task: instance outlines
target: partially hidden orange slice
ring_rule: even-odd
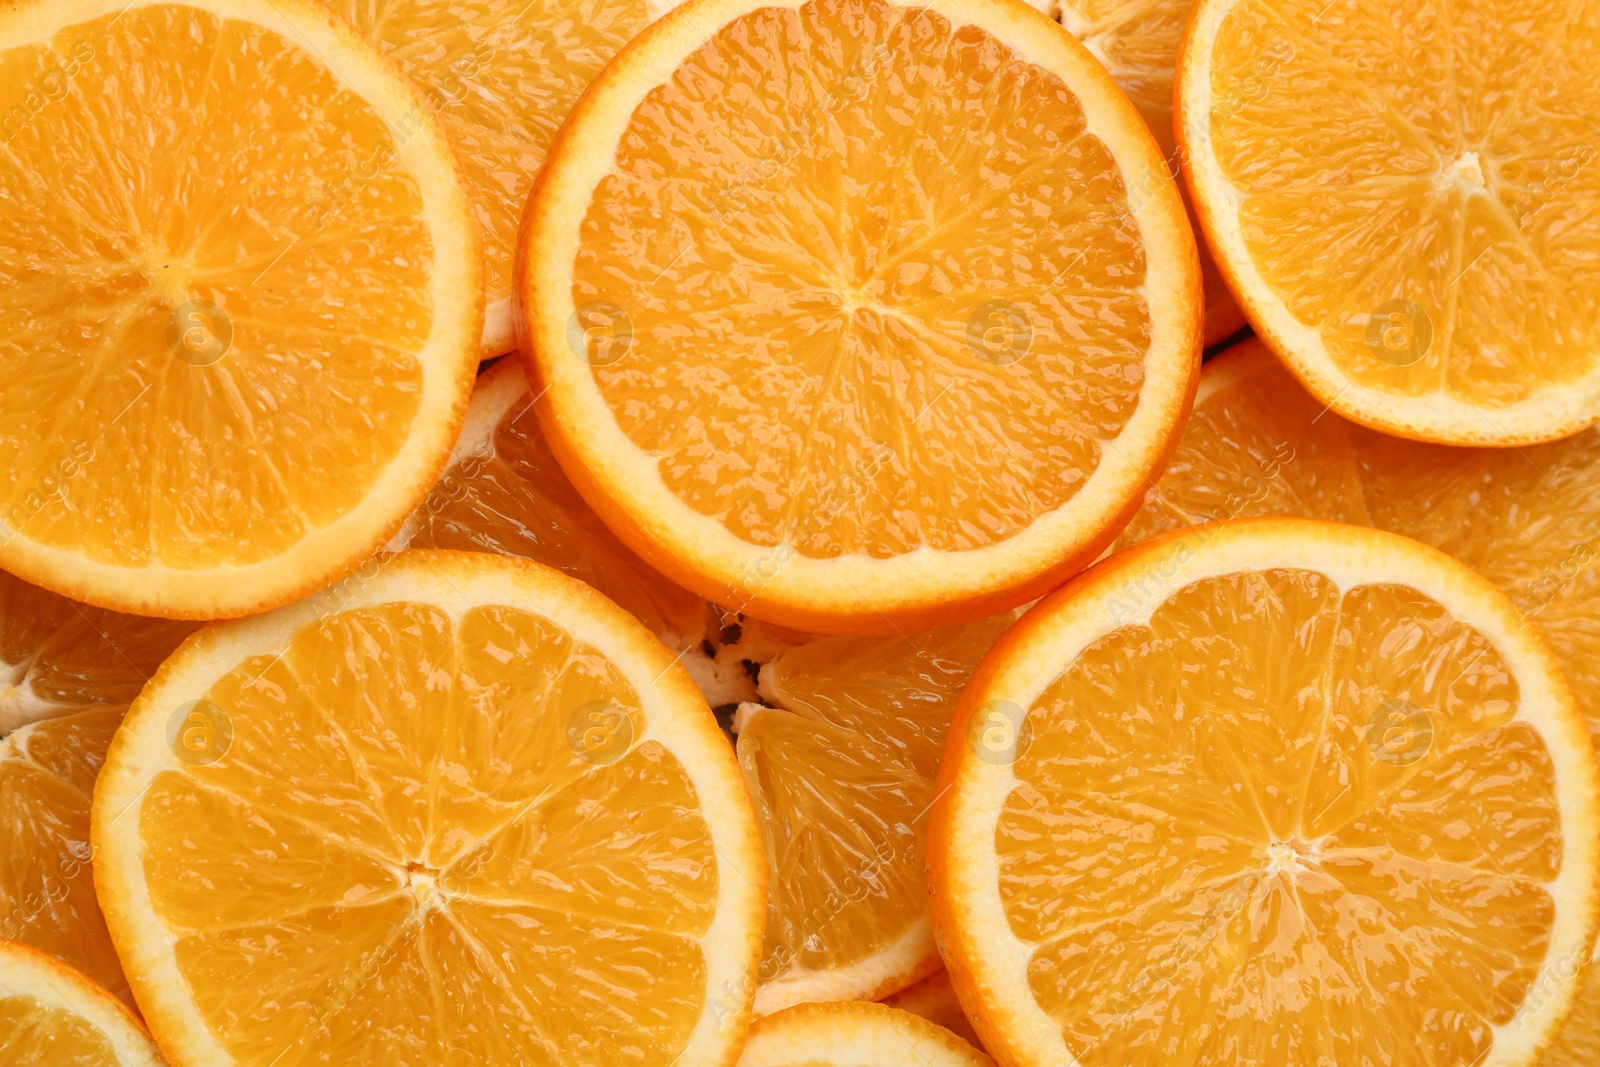
[[[688,675],[635,619],[581,583],[531,561],[474,553],[419,550],[388,558],[341,600],[322,595],[262,616],[203,629],[169,658],[129,712],[95,788],[95,881],[112,936],[143,1014],[175,1067],[217,1063],[285,1067],[318,1063],[462,1062],[491,1066],[605,1062],[716,1067],[732,1063],[746,1036],[764,919],[765,878],[756,823],[732,753]]]
[[[367,557],[390,537],[440,474],[466,407],[482,328],[481,247],[451,146],[420,94],[374,47],[312,0],[226,0],[213,4],[92,2],[67,5],[28,0],[0,12],[0,115],[5,115],[0,191],[10,221],[0,249],[0,566],[34,583],[103,608],[198,620],[263,611],[320,587]]]
[[[767,850],[769,909],[756,1011],[762,1015],[802,1002],[882,998],[938,970],[939,962],[928,918],[923,877],[926,819],[941,750],[959,694],[982,656],[1014,619],[1008,614],[924,633],[874,638],[828,637],[782,651],[759,671],[762,705],[743,704],[736,723],[738,757],[761,820]]]
[[[437,0],[394,0],[380,4],[335,0],[331,5],[383,48],[417,84],[457,148],[484,237],[486,311],[482,344],[485,357],[512,350],[515,341],[511,294],[512,267],[518,225],[528,192],[552,139],[577,98],[619,48],[671,5],[671,0],[480,0],[467,4]]]
[[[1552,440],[1578,432],[1600,417],[1600,336],[1592,312],[1600,292],[1600,270],[1593,257],[1600,221],[1591,208],[1600,182],[1593,143],[1596,102],[1588,60],[1600,42],[1600,22],[1581,4],[1555,3],[1538,10],[1507,0],[1457,5],[1429,0],[1407,6],[1402,31],[1387,6],[1324,0],[1201,0],[1195,6],[1179,67],[1177,131],[1188,184],[1211,250],[1255,328],[1318,399],[1351,419],[1392,434],[1449,444],[1513,445]]]
[[[1153,534],[1193,523],[1251,515],[1301,516],[1377,526],[1441,547],[1496,584],[1543,634],[1572,687],[1592,738],[1600,731],[1600,563],[1600,433],[1592,428],[1566,440],[1516,449],[1447,447],[1399,440],[1348,422],[1309,395],[1264,346],[1252,339],[1205,364],[1193,416],[1168,469],[1118,543],[1130,545]],[[1593,1061],[1585,1050],[1600,1047],[1600,973],[1591,968],[1578,1006],[1548,1060],[1573,1067]],[[1583,979],[1585,959],[1559,960],[1556,980],[1563,988]]]
[[[993,1061],[954,1034],[916,1015],[869,1002],[800,1005],[757,1022],[737,1067],[884,1067],[891,1064],[913,1064],[919,1067],[993,1067]]]
[[[1253,519],[1176,531],[1114,556],[1040,603],[993,648],[963,695],[944,758],[929,831],[929,903],[953,983],[984,1044],[1008,1065],[1273,1063],[1531,1064],[1553,1038],[1577,992],[1558,977],[1593,948],[1597,914],[1597,765],[1580,713],[1554,659],[1502,592],[1446,554],[1386,532],[1304,520]]]
[[[136,1017],[121,1003],[65,964],[25,945],[0,939],[0,1063],[57,1067],[166,1067],[165,1061]]]
[[[65,599],[0,572],[0,666],[7,674],[0,696],[0,824],[6,849],[0,863],[0,938],[24,942],[64,961],[113,994],[132,1001],[94,893],[89,827],[93,785],[107,746],[125,711],[162,660],[194,629],[193,624],[117,614]]]
[[[981,1050],[982,1044],[966,1017],[946,971],[942,968],[916,984],[886,998],[882,1001],[885,1005],[920,1016],[950,1031]]]
[[[761,6],[747,0],[696,0],[651,25],[600,74],[554,144],[524,218],[518,284],[546,436],[575,485],[617,535],[665,574],[708,599],[808,632],[903,633],[980,618],[1027,601],[1094,559],[1164,459],[1190,398],[1200,337],[1200,289],[1195,253],[1179,195],[1168,180],[1131,197],[1131,177],[1161,170],[1160,148],[1101,65],[1045,15],[1002,0],[903,5],[885,0],[812,0]]]
[[[1173,93],[1177,58],[1194,0],[1061,0],[1058,18],[1106,67],[1137,108],[1167,158],[1163,175],[1176,177],[1181,171],[1173,127]],[[1204,343],[1209,349],[1244,328],[1246,321],[1206,248],[1199,248],[1204,291]],[[1153,173],[1130,183],[1135,195],[1146,195],[1160,180]]]

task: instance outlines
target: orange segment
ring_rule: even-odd
[[[522,283],[546,429],[557,457],[602,516],[643,557],[702,596],[811,631],[888,633],[981,617],[1028,599],[1093,557],[1164,450],[1187,399],[1198,338],[1197,274],[1179,199],[1163,177],[1149,195],[1129,196],[1127,175],[1160,167],[1159,152],[1133,110],[1083,49],[1037,13],[989,2],[908,8],[883,0],[824,0],[756,9],[744,0],[704,0],[662,19],[600,77],[556,149],[530,204]]]
[[[962,1009],[946,972],[942,968],[923,980],[883,1000],[886,1005],[924,1018],[948,1030],[981,1050],[981,1042],[973,1030]]]
[[[0,564],[31,580],[103,607],[201,619],[265,609],[320,586],[379,546],[436,478],[460,421],[481,323],[477,237],[448,144],[414,92],[377,53],[319,6],[242,1],[205,9],[166,3],[129,7],[106,3],[15,6],[0,22],[0,110],[9,116],[0,192],[19,221],[0,242],[0,413],[10,430],[0,446]]]
[[[1519,449],[1465,449],[1400,441],[1351,424],[1313,399],[1261,344],[1251,340],[1210,361],[1202,375],[1195,412],[1171,464],[1123,536],[1122,545],[1192,522],[1247,515],[1297,515],[1379,526],[1441,547],[1499,586],[1544,635],[1574,691],[1592,736],[1600,733],[1600,683],[1593,620],[1600,609],[1600,556],[1593,516],[1600,510],[1600,435],[1591,429],[1567,440]],[[1557,1063],[1585,1063],[1582,1050],[1600,1031],[1592,1016],[1600,1002],[1600,976],[1594,976],[1552,1056]],[[1581,960],[1561,961],[1555,987],[1567,987],[1582,974]]]
[[[739,713],[737,752],[766,837],[769,892],[766,944],[755,1010],[763,1015],[801,1002],[884,997],[936,970],[939,961],[928,924],[922,872],[924,831],[939,754],[957,698],[981,656],[1013,620],[1007,615],[926,633],[871,639],[830,637],[784,651],[761,669],[761,694],[768,706],[744,705]]]
[[[1196,204],[1210,242],[1256,328],[1320,400],[1364,425],[1418,439],[1457,444],[1523,444],[1569,436],[1600,416],[1600,339],[1588,315],[1600,278],[1579,249],[1592,245],[1600,223],[1591,206],[1600,179],[1588,165],[1595,87],[1579,72],[1600,30],[1573,6],[1496,2],[1459,11],[1444,3],[1423,3],[1407,13],[1411,31],[1398,43],[1388,9],[1366,2],[1203,0],[1196,9],[1179,76],[1179,131]]]
[[[129,714],[96,793],[97,886],[136,995],[174,1063],[298,1064],[431,1058],[446,1040],[465,1062],[558,1064],[618,1056],[632,1064],[725,1064],[743,1039],[759,945],[763,880],[754,821],[730,751],[686,674],[633,619],[583,585],[528,561],[436,550],[392,556],[338,611],[316,610],[313,601],[205,633],[166,664]]]
[[[52,1067],[165,1067],[165,1062],[141,1024],[128,1009],[69,966],[19,943],[0,940],[0,1059],[9,1064],[48,1064]]]
[[[1175,67],[1194,0],[1063,0],[1057,17],[1106,67],[1139,111],[1167,159],[1163,173],[1176,177],[1180,169],[1173,128],[1173,92]],[[1204,314],[1204,344],[1210,348],[1245,327],[1245,319],[1206,248],[1199,249],[1205,299]],[[1151,175],[1130,184],[1138,192],[1147,191],[1156,176]]]
[[[669,5],[646,0],[474,0],[465,4],[451,0],[388,0],[378,3],[338,0],[330,5],[383,48],[417,84],[459,151],[463,172],[485,239],[484,279],[486,307],[482,352],[486,357],[510,351],[515,344],[511,297],[512,265],[518,226],[529,190],[553,138],[577,98],[619,48]]]
[[[758,1022],[737,1067],[880,1067],[884,1064],[913,1063],[929,1067],[992,1067],[992,1061],[954,1034],[915,1015],[873,1003],[853,1002],[846,1003],[801,1005]]]
[[[1541,994],[1561,965],[1592,950],[1596,919],[1596,788],[1600,775],[1575,702],[1551,655],[1502,594],[1451,558],[1396,535],[1304,520],[1258,520],[1175,532],[1120,554],[1041,603],[993,650],[964,694],[942,770],[930,833],[930,902],[954,983],[986,1045],[1012,1064],[1532,1063],[1571,1007],[1575,990]],[[978,742],[994,715],[1018,727],[998,758]]]
[[[443,477],[389,547],[436,548],[482,551],[530,558],[588,583],[634,615],[671,647],[682,648],[700,643],[705,627],[706,603],[655,572],[616,538],[567,480],[540,431],[521,363],[503,359],[481,376],[474,391],[465,426]]]

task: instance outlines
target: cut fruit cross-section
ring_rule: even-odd
[[[1168,160],[1164,174],[1175,177],[1180,171],[1173,130],[1173,94],[1175,65],[1194,0],[1062,0],[1058,18],[1103,63],[1139,111]],[[1205,298],[1204,317],[1204,343],[1209,349],[1244,328],[1245,319],[1205,247],[1199,249]],[[1147,193],[1152,176],[1131,182],[1137,194]]]
[[[125,1006],[70,967],[27,946],[0,939],[0,1063],[28,1067],[167,1067],[164,1060],[139,1021]]]
[[[93,784],[109,742],[126,709],[161,662],[195,627],[192,623],[128,616],[76,603],[0,572],[0,668],[8,673],[0,697],[0,841],[4,841],[4,859],[0,861],[0,938],[24,942],[68,963],[117,996],[131,999],[95,897],[90,863],[89,824]]]
[[[1178,68],[1177,130],[1188,186],[1211,249],[1255,329],[1322,403],[1367,426],[1406,437],[1450,444],[1513,445],[1552,440],[1578,432],[1600,417],[1600,333],[1593,311],[1599,299],[1600,157],[1594,144],[1600,94],[1590,68],[1600,41],[1600,19],[1588,1],[1420,0],[1401,9],[1373,0],[1202,0],[1195,6]]]
[[[482,354],[486,357],[509,351],[515,346],[511,295],[512,265],[518,226],[527,195],[551,141],[578,96],[618,49],[672,4],[669,0],[432,0],[333,0],[331,6],[377,43],[416,81],[456,146],[485,238],[484,277],[486,304]]]
[[[765,877],[755,819],[733,755],[689,677],[635,619],[581,583],[527,560],[473,553],[422,550],[391,557],[340,598],[320,597],[198,633],[166,662],[129,712],[95,788],[95,885],[139,1006],[174,1066],[361,1063],[474,1064],[484,1067],[586,1063],[720,1067],[734,1060],[748,1024],[764,919]]]
[[[661,576],[618,541],[567,480],[539,429],[523,367],[517,359],[500,360],[477,380],[464,427],[443,477],[390,545],[390,549],[435,548],[490,552],[532,559],[584,581],[636,616],[650,630],[675,650],[699,645],[705,634],[706,602]]]
[[[916,1014],[950,1031],[981,1050],[981,1041],[973,1030],[963,1011],[945,970],[941,969],[912,986],[883,1000],[887,1006]]]
[[[867,638],[829,637],[783,651],[760,670],[760,692],[767,706],[743,705],[738,716],[737,752],[765,834],[770,899],[765,951],[755,1009],[763,1015],[801,1002],[880,998],[906,987],[940,967],[927,915],[923,875],[924,832],[939,755],[959,695],[981,657],[1014,619],[1010,614],[909,636]]]
[[[1378,526],[1444,549],[1496,584],[1542,632],[1571,685],[1592,737],[1600,736],[1600,460],[1600,432],[1593,428],[1561,441],[1515,449],[1449,447],[1399,440],[1346,421],[1312,397],[1265,347],[1252,339],[1206,363],[1192,417],[1168,469],[1122,537],[1126,546],[1165,530],[1216,519],[1261,515],[1299,516]],[[1560,1067],[1591,1064],[1586,1048],[1600,1048],[1600,969],[1592,968],[1579,1005],[1547,1060]],[[1562,984],[1579,977],[1581,961],[1566,961]]]
[[[1597,915],[1597,765],[1580,713],[1553,657],[1503,594],[1457,561],[1416,541],[1360,527],[1290,519],[1255,519],[1175,531],[1113,557],[1040,603],[993,648],[965,692],[947,745],[929,831],[929,904],[954,986],[987,1048],[1012,1067],[1177,1067],[1221,1063],[1281,1067],[1333,1063],[1528,1065],[1535,1060],[1571,1008],[1576,990],[1555,976],[1593,948]]]
[[[708,599],[807,632],[891,634],[974,620],[1024,603],[1091,561],[1107,545],[1163,462],[1192,395],[1200,338],[1200,285],[1193,239],[1153,138],[1099,63],[1045,15],[1006,0],[944,0],[909,6],[881,0],[695,0],[651,25],[600,74],[555,142],[524,219],[518,282],[546,438],[575,485],[618,536],[665,574]],[[1130,177],[1155,174],[1148,192],[1129,194]]]
[[[482,326],[481,244],[453,151],[422,97],[381,53],[314,0],[209,0],[204,4],[110,0],[66,4],[27,0],[0,11],[0,199],[9,222],[0,237],[0,567],[37,584],[101,607],[173,618],[207,619],[263,611],[320,587],[366,558],[392,535],[441,472],[467,404]]]
[[[761,1020],[752,1030],[751,1037],[738,1062],[739,1067],[881,1067],[898,1064],[920,1067],[993,1067],[993,1061],[954,1034],[915,1015],[868,1001],[801,1005]]]

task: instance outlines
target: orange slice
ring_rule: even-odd
[[[946,971],[942,968],[916,984],[881,1001],[887,1006],[920,1016],[948,1030],[981,1050],[981,1042],[964,1013]]]
[[[23,1],[0,15],[0,114],[6,115],[0,193],[12,221],[0,247],[0,566],[32,582],[104,608],[177,618],[213,618],[264,610],[320,587],[381,547],[439,476],[466,407],[482,324],[479,239],[451,148],[420,94],[369,44],[312,0],[224,0],[209,4]]]
[[[733,755],[688,676],[635,619],[581,583],[528,560],[428,550],[392,556],[341,601],[320,597],[199,633],[166,662],[127,715],[95,789],[95,881],[113,938],[144,1016],[174,1065],[434,1062],[438,1058],[484,1065],[596,1063],[724,1065],[744,1042],[760,948],[765,888],[757,827]]]
[[[19,1065],[48,1065],[52,1067],[166,1067],[158,1050],[134,1015],[118,1001],[63,963],[24,945],[0,940],[0,1062]]]
[[[1229,516],[1293,515],[1380,526],[1446,550],[1498,585],[1542,632],[1574,691],[1592,737],[1600,735],[1600,641],[1593,622],[1600,612],[1600,432],[1592,429],[1562,441],[1516,449],[1468,449],[1401,441],[1347,422],[1315,400],[1259,342],[1251,340],[1206,363],[1195,409],[1170,466],[1122,537],[1127,544],[1175,527]],[[1586,1047],[1600,1048],[1600,973],[1591,969],[1579,1005],[1550,1056],[1551,1063],[1588,1064]],[[1567,960],[1558,976],[1564,986],[1581,977],[1583,960]]]
[[[1362,424],[1407,437],[1453,444],[1526,444],[1572,435],[1600,417],[1600,335],[1592,318],[1600,283],[1592,255],[1600,224],[1591,207],[1600,184],[1591,143],[1596,103],[1586,60],[1600,44],[1600,23],[1576,4],[1557,4],[1535,14],[1522,4],[1493,0],[1464,9],[1432,0],[1407,6],[1404,47],[1387,8],[1323,0],[1201,0],[1195,8],[1177,78],[1178,136],[1194,203],[1212,250],[1254,326],[1319,400]]]
[[[24,942],[68,963],[103,988],[132,1001],[94,894],[88,827],[93,783],[114,730],[149,675],[195,626],[187,623],[122,615],[67,600],[0,572],[0,663],[6,675],[0,694],[0,820],[7,855],[0,867],[0,938]]]
[[[737,754],[765,834],[770,898],[756,1013],[765,1014],[802,1002],[881,998],[912,984],[940,967],[927,913],[923,874],[924,831],[939,755],[959,694],[984,653],[1014,619],[1009,614],[917,635],[863,639],[833,636],[783,651],[760,669],[760,692],[767,706],[743,705],[738,718]]]
[[[978,619],[1028,600],[1095,558],[1130,512],[1145,480],[1160,468],[1191,396],[1199,341],[1199,281],[1193,244],[1175,187],[1160,180],[1146,196],[1128,196],[1129,177],[1160,169],[1160,152],[1136,112],[1085,49],[1042,14],[1002,0],[954,0],[905,7],[887,0],[813,0],[761,6],[747,0],[697,0],[652,24],[599,75],[554,145],[525,217],[518,284],[539,382],[539,415],[556,457],[609,527],[663,573],[710,600],[810,632],[894,633]]]
[[[1041,603],[996,645],[966,690],[949,738],[929,831],[930,907],[954,986],[986,1045],[1006,1064],[1530,1064],[1555,1034],[1577,991],[1554,982],[1560,967],[1592,950],[1597,918],[1597,765],[1579,711],[1554,659],[1502,592],[1449,556],[1395,534],[1306,520],[1259,519],[1179,530],[1115,556]]]
[[[620,47],[671,4],[671,0],[477,0],[469,4],[431,0],[395,0],[380,4],[335,0],[331,5],[383,48],[415,82],[456,145],[485,240],[484,278],[486,305],[482,353],[487,357],[512,350],[515,342],[511,296],[512,266],[518,225],[529,190],[555,134],[577,98]]]
[[[660,575],[623,545],[586,504],[564,475],[539,429],[521,362],[502,359],[481,376],[474,391],[465,424],[443,476],[389,547],[434,548],[484,551],[527,558],[557,569],[587,583],[636,616],[649,629],[675,650],[698,645],[705,633],[706,603]]]
[[[887,1064],[915,1064],[919,1067],[993,1067],[993,1061],[957,1036],[913,1014],[867,1002],[801,1005],[761,1020],[753,1029],[750,1038],[737,1067],[882,1067]]]
[[[1176,178],[1181,169],[1175,143],[1173,116],[1174,70],[1193,0],[1062,0],[1058,17],[1062,24],[1082,42],[1106,67],[1140,113],[1165,155],[1164,175]],[[1205,247],[1199,249],[1204,292],[1204,343],[1209,349],[1242,329],[1247,323]],[[1148,191],[1156,176],[1150,175],[1130,183],[1137,196]]]

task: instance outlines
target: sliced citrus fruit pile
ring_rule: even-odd
[[[25,942],[71,965],[114,994],[128,1000],[130,995],[99,909],[92,882],[89,825],[93,785],[113,732],[145,681],[194,626],[186,623],[124,615],[73,602],[0,572],[0,663],[8,674],[0,696],[0,825],[5,843],[5,862],[0,864],[0,938]]]
[[[1207,362],[1192,417],[1168,469],[1122,537],[1126,545],[1175,527],[1238,516],[1290,515],[1380,526],[1444,549],[1499,586],[1542,632],[1572,686],[1592,737],[1600,734],[1600,547],[1600,432],[1592,428],[1567,440],[1515,449],[1467,449],[1397,440],[1346,421],[1314,399],[1265,347],[1252,339]],[[1600,973],[1592,969],[1578,1008],[1551,1055],[1551,1063],[1585,1063],[1582,1042],[1600,1043]]]
[[[491,356],[514,348],[514,322],[511,303],[512,263],[521,211],[552,139],[581,92],[624,43],[672,4],[670,0],[482,0],[467,5],[436,0],[388,0],[382,3],[335,0],[331,5],[383,48],[423,90],[428,109],[436,114],[455,143],[484,235],[486,312],[482,354]]]
[[[943,740],[960,693],[981,657],[1012,621],[1010,614],[930,632],[884,638],[827,637],[782,652],[761,668],[760,691],[766,705],[743,704],[737,721],[737,753],[766,837],[770,912],[756,1010],[763,1015],[800,1002],[879,998],[907,987],[940,967],[927,913],[922,871],[926,817]]]
[[[166,1067],[160,1053],[138,1020],[126,1007],[70,967],[30,947],[0,939],[0,1062],[19,1065],[48,1065],[52,1067]]]
[[[883,999],[885,1005],[920,1016],[950,1031],[981,1050],[982,1045],[966,1016],[945,970],[942,968],[914,985]]]
[[[389,547],[435,548],[483,551],[530,558],[586,582],[636,616],[649,629],[674,649],[696,646],[705,636],[706,602],[662,577],[622,544],[585,503],[562,472],[539,429],[522,365],[517,360],[501,360],[478,378],[465,423],[444,475]]]
[[[214,4],[96,2],[67,5],[28,0],[0,14],[0,112],[9,116],[0,163],[0,194],[14,223],[0,239],[0,416],[0,567],[87,603],[139,613],[201,619],[263,610],[315,589],[370,554],[393,533],[441,471],[466,405],[482,322],[479,239],[452,150],[420,95],[376,49],[311,0],[227,0]]]
[[[1600,221],[1590,208],[1600,184],[1593,143],[1594,89],[1586,62],[1600,44],[1600,24],[1576,5],[1559,4],[1538,15],[1510,0],[1491,0],[1464,10],[1433,0],[1408,7],[1406,37],[1418,46],[1396,49],[1392,13],[1380,5],[1304,0],[1201,0],[1195,8],[1178,73],[1178,135],[1195,204],[1209,244],[1256,328],[1322,402],[1367,425],[1404,436],[1457,444],[1517,444],[1557,439],[1583,429],[1600,415],[1600,336],[1590,313],[1600,289],[1592,251],[1600,237]]]
[[[1176,176],[1179,172],[1173,125],[1173,94],[1176,62],[1194,0],[1062,0],[1058,18],[1102,62],[1138,110],[1167,158],[1165,175]],[[1204,291],[1204,344],[1210,348],[1244,328],[1245,319],[1206,248],[1199,249]],[[1131,186],[1134,195],[1148,194],[1156,176],[1136,179]]]
[[[915,1064],[919,1067],[993,1067],[993,1061],[958,1037],[914,1014],[867,1002],[800,1005],[757,1022],[737,1067],[882,1067],[886,1064]]]
[[[528,560],[426,550],[392,557],[331,608],[323,597],[203,631],[167,661],[130,711],[103,768],[94,803],[95,880],[110,929],[150,1028],[175,1065],[434,1062],[445,1044],[453,1061],[487,1064],[605,1062],[699,1065],[730,1063],[746,1035],[764,917],[764,871],[757,828],[733,755],[689,677],[635,619],[582,584]]]
[[[1199,281],[1193,244],[1175,187],[1161,179],[1148,195],[1128,196],[1129,176],[1160,172],[1161,154],[1136,112],[1087,51],[1040,13],[997,0],[905,6],[883,0],[824,0],[760,7],[745,0],[700,0],[655,22],[599,76],[557,140],[531,198],[520,243],[519,289],[541,389],[539,413],[554,452],[580,491],[621,538],[664,573],[708,599],[811,632],[892,633],[981,618],[1030,599],[1096,557],[1162,462],[1192,392],[1199,338]]]
[[[987,1046],[1007,1064],[1389,1063],[1531,1063],[1570,1009],[1576,989],[1555,979],[1564,962],[1588,957],[1597,925],[1597,768],[1582,718],[1553,658],[1503,593],[1447,555],[1391,533],[1305,520],[1257,519],[1177,531],[1116,556],[1042,602],[995,646],[964,694],[942,768],[929,834],[930,905],[953,981]]]

